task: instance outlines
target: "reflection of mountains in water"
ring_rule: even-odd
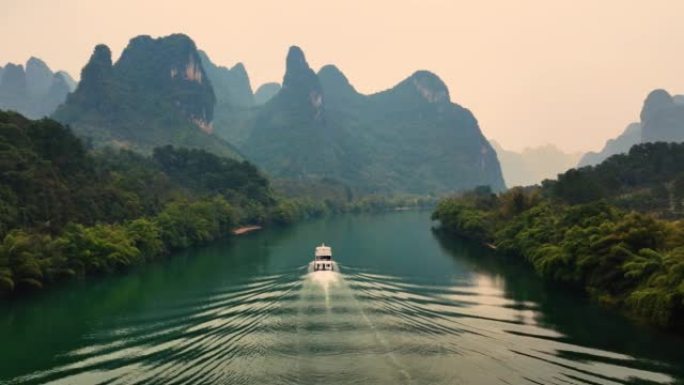
[[[241,284],[227,287],[208,296],[202,295],[179,306],[155,312],[153,318],[132,319],[119,328],[90,336],[90,346],[65,353],[61,358],[62,365],[52,370],[19,379],[23,383],[54,382],[161,383],[396,384],[410,383],[449,384],[541,383],[614,384],[642,381],[669,382],[668,368],[637,361],[628,356],[572,344],[563,336],[537,324],[539,313],[537,303],[509,299],[492,278],[482,275],[472,280],[455,280],[445,285],[378,274],[345,266],[344,274],[328,271],[302,274],[307,267],[274,275],[255,277]]]

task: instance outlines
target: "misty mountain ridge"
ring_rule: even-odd
[[[578,168],[598,164],[612,155],[627,153],[632,146],[636,144],[654,142],[684,142],[684,95],[671,95],[666,91],[659,88],[650,93],[645,100],[640,115],[641,122],[631,123],[617,138],[608,140],[601,151],[586,153],[578,164]]]
[[[627,153],[632,146],[641,142],[641,122],[635,122],[628,125],[624,131],[620,135],[613,139],[608,140],[601,151],[597,152],[589,152],[583,155],[578,163],[578,167],[590,166],[599,164],[604,160],[613,155]]]
[[[245,155],[274,176],[282,178],[307,179],[326,177],[332,178],[368,192],[382,192],[397,191],[415,193],[440,192],[466,189],[488,184],[495,190],[503,189],[504,185],[495,152],[482,134],[472,113],[451,101],[448,89],[441,79],[428,71],[419,71],[388,90],[369,95],[358,93],[339,68],[333,65],[323,66],[317,74],[309,66],[300,47],[291,47],[286,58],[286,69],[281,89],[275,96],[254,112],[254,116],[240,128],[226,128],[216,132],[237,145]],[[234,131],[243,134],[242,140],[233,136]]]
[[[239,157],[243,155],[274,177],[300,181],[328,179],[336,180],[364,193],[441,193],[487,185],[497,192],[505,187],[495,151],[481,133],[477,121],[470,111],[452,102],[448,89],[439,77],[428,71],[418,71],[388,90],[369,95],[359,94],[338,67],[328,64],[315,73],[309,66],[302,50],[291,46],[286,59],[286,69],[282,84],[266,84],[253,93],[247,70],[239,63],[230,68],[214,64],[208,55],[198,50],[187,35],[177,34],[154,39],[147,35],[132,38],[117,61],[113,63],[109,47],[98,45],[82,71],[80,84],[53,116],[58,120],[70,125],[77,134],[88,139],[93,145],[121,147],[148,153],[155,147],[167,144],[205,149],[221,155]]]
[[[25,65],[8,63],[4,67],[0,67],[0,109],[13,110],[33,119],[44,117],[52,114],[59,105],[65,100],[68,93],[74,90],[75,82],[66,72],[62,71],[53,72],[44,61],[32,56]]]
[[[507,186],[527,186],[541,183],[543,180],[556,178],[558,174],[560,174],[575,166],[582,155],[582,152],[566,153],[554,145],[550,144],[534,147],[529,147],[519,152],[506,150],[496,141],[490,139],[490,142],[496,151],[503,173],[504,178]]]
[[[254,96],[248,75],[244,66],[242,63],[237,63],[231,68],[217,65],[213,63],[205,52],[200,50],[199,53],[202,63],[204,69],[211,81],[215,93],[217,106],[225,105],[237,107],[252,107],[255,103]]]

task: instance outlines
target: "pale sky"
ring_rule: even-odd
[[[314,70],[328,63],[336,63],[360,92],[369,93],[389,88],[420,68],[434,71],[448,84],[453,101],[473,110],[485,135],[498,141],[505,148],[517,150],[550,142],[568,151],[599,149],[607,139],[618,135],[629,122],[637,120],[643,100],[653,88],[665,88],[674,94],[684,93],[684,0],[469,0],[270,0],[215,1],[133,0],[0,0],[0,66],[7,62],[23,62],[32,55],[42,58],[54,69],[65,69],[77,78],[95,45],[102,42],[111,48],[116,59],[129,39],[139,34],[162,36],[177,32],[186,33],[219,64],[230,66],[240,61],[246,65],[254,89],[263,82],[282,80],[286,51],[291,44],[301,46]]]

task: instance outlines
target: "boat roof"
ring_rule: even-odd
[[[315,248],[315,256],[332,256],[332,251],[331,247],[327,246],[323,243],[321,245]]]

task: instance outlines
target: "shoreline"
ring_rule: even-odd
[[[234,235],[242,235],[257,231],[262,229],[262,226],[256,225],[252,225],[248,226],[244,226],[233,229],[231,232]]]

